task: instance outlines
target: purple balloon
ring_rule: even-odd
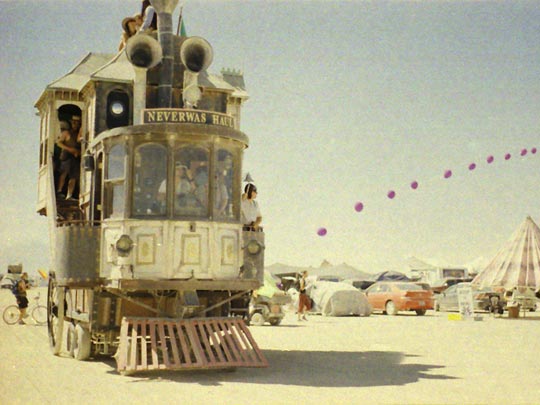
[[[509,153],[507,153],[504,158],[506,159],[504,160],[509,160],[511,158],[511,154]]]
[[[522,155],[520,156],[525,156],[527,153],[527,149],[522,149],[520,154]]]
[[[395,192],[396,191],[390,190],[387,195],[387,196],[389,199],[393,199],[394,198],[396,194]]]
[[[468,167],[468,168],[470,171],[475,170],[476,166],[476,165],[475,163],[471,163]]]
[[[355,211],[357,212],[361,212],[363,210],[364,206],[362,202],[357,202],[354,207]]]
[[[531,150],[532,155],[533,154],[536,154],[537,150],[536,146],[535,148],[534,146]]]
[[[488,156],[486,160],[488,164],[490,164],[494,161],[494,157],[491,155],[489,156]]]
[[[451,177],[452,175],[452,171],[450,170],[446,170],[444,174],[444,178],[446,178],[446,179]]]
[[[323,227],[322,227],[317,230],[317,234],[320,236],[325,236],[327,233],[327,229]]]
[[[418,187],[418,183],[417,181],[413,181],[410,185],[410,187],[414,190],[416,190]]]

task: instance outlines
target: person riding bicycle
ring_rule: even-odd
[[[25,325],[23,318],[27,317],[26,311],[29,303],[26,292],[29,286],[28,276],[26,272],[22,272],[21,279],[15,284],[17,285],[15,297],[18,305],[20,314],[18,324]]]

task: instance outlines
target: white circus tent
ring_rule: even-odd
[[[528,216],[525,220],[503,247],[499,251],[485,269],[480,272],[474,279],[472,283],[481,287],[502,288],[507,291],[514,289],[516,287],[526,287],[535,291],[540,291],[540,227]]]

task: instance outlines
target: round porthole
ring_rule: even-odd
[[[125,108],[124,104],[118,101],[115,101],[111,104],[110,109],[112,114],[116,116],[119,116],[123,114],[125,110]]]

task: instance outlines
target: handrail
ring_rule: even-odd
[[[85,220],[63,220],[57,221],[57,227],[62,227],[75,225],[76,226],[101,226],[102,222],[101,220],[89,220],[83,219]]]

